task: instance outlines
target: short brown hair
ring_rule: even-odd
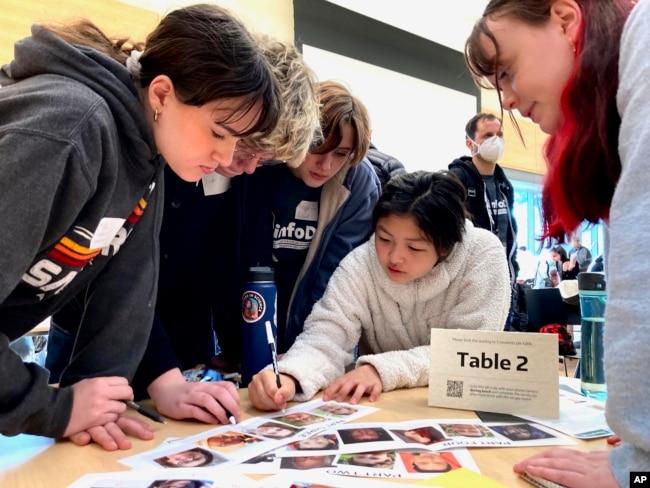
[[[370,121],[367,109],[363,103],[357,98],[343,85],[334,81],[324,81],[319,83],[319,91],[321,107],[321,126],[324,140],[319,144],[312,146],[309,152],[315,154],[324,154],[332,151],[337,148],[342,139],[342,127],[346,124],[350,124],[354,130],[354,138],[353,147],[349,160],[350,166],[356,166],[361,162],[368,152],[370,141]]]

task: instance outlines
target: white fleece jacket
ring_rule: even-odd
[[[356,365],[372,364],[380,375],[384,392],[399,388],[424,386],[428,384],[430,328],[457,328],[501,331],[504,327],[509,309],[511,291],[505,251],[498,238],[488,231],[475,227],[467,220],[463,242],[456,245],[450,255],[423,277],[406,284],[398,284],[391,281],[378,263],[373,237],[347,255],[331,277],[324,295],[315,305],[296,341],[279,362],[280,372],[293,376],[299,383],[302,390],[294,399],[305,402],[345,372],[345,367],[352,362],[355,345],[359,342],[360,352]]]

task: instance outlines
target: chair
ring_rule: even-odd
[[[555,288],[524,288],[528,318],[527,332],[539,332],[540,328],[545,325],[557,323],[566,326],[568,322],[568,315],[566,305],[561,296],[559,289]]]
[[[525,288],[525,294],[528,317],[528,321],[527,332],[539,332],[540,328],[546,325],[553,324],[559,324],[567,326],[570,318],[575,320],[575,314],[574,305],[567,304],[563,299],[558,288],[543,288],[537,289],[529,288]],[[560,359],[564,366],[566,376],[568,376],[567,359],[574,356],[564,356],[560,355]],[[577,316],[579,319],[579,311]]]

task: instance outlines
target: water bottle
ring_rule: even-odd
[[[265,321],[271,321],[274,337],[277,333],[276,318],[277,290],[274,280],[274,270],[269,267],[250,267],[248,274],[248,280],[244,288],[242,295],[242,363],[241,367],[242,385],[247,386],[252,377],[272,361],[271,353],[267,339]]]
[[[582,393],[588,397],[605,401],[607,396],[604,367],[604,317],[607,297],[605,275],[601,273],[584,272],[578,274],[578,283],[581,314],[581,349],[580,366],[581,388]]]

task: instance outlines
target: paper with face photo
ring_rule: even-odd
[[[280,462],[279,467],[281,471],[288,470],[297,470],[301,471],[308,470],[317,470],[322,471],[326,469],[331,468],[334,466],[335,455],[312,455],[310,454],[301,456],[280,458]]]
[[[273,440],[287,440],[297,435],[301,430],[303,429],[286,424],[274,421],[266,421],[243,429],[245,432],[251,435]]]
[[[300,428],[302,428],[330,421],[331,417],[327,417],[315,414],[316,413],[301,411],[295,411],[297,412],[285,413],[271,418],[274,420]]]
[[[479,472],[478,468],[470,454],[466,449],[456,449],[452,451],[446,451],[436,452],[424,449],[406,449],[402,450],[386,450],[340,454],[336,460],[337,467],[327,473],[350,476],[379,477],[383,479],[427,479],[464,467]]]
[[[280,458],[275,455],[275,451],[268,451],[233,466],[229,468],[229,472],[235,472],[248,475],[251,474],[271,474],[278,473],[280,469]]]
[[[397,455],[394,450],[374,450],[352,453],[340,454],[337,458],[336,463],[340,470],[343,466],[349,469],[366,471],[369,469],[371,474],[375,470],[380,470],[383,472],[394,472],[396,469]],[[360,474],[354,474],[356,477]]]
[[[265,454],[236,465],[229,469],[242,474],[248,475],[259,474],[274,474],[284,471],[308,471],[315,470],[323,472],[334,467],[335,454],[323,455],[314,455],[310,453],[295,457],[277,457],[272,453],[265,453]]]
[[[504,447],[513,444],[508,439],[498,436],[479,421],[457,420],[450,420],[440,424],[426,419],[389,423],[379,423],[349,424],[335,429],[341,441],[339,452],[346,453],[415,447],[436,451],[458,447],[477,447],[481,446]],[[277,455],[282,456],[288,455],[286,449],[279,449]],[[411,433],[411,439],[408,438],[408,431],[416,431]],[[413,442],[418,439],[421,443]]]
[[[206,438],[197,441],[198,446],[202,446],[221,453],[231,453],[248,447],[254,444],[265,441],[260,437],[254,436],[234,430],[226,430],[228,431],[218,433]]]
[[[440,450],[458,447],[507,447],[512,445],[512,441],[495,433],[487,428],[487,426],[479,421],[473,421],[465,419],[452,419],[441,421],[437,424],[437,428],[446,436],[448,440],[427,447],[433,450]]]
[[[247,488],[251,487],[251,479],[240,474],[234,473],[213,472],[188,468],[179,468],[171,472],[167,470],[125,471],[115,472],[95,473],[84,475],[67,488]]]
[[[336,432],[340,440],[340,452],[359,452],[385,449],[388,446],[393,446],[396,441],[387,428],[382,423],[364,424],[351,424],[344,427],[340,427],[336,428]]]
[[[403,477],[411,479],[429,479],[458,469],[465,468],[480,473],[479,469],[471,455],[467,449],[457,449],[446,451],[440,451],[436,452],[423,449],[410,449],[406,450],[397,451],[399,461],[405,472]]]
[[[378,410],[376,407],[357,405],[341,402],[315,400],[294,406],[283,413],[276,412],[264,415],[264,417],[280,422],[286,423],[293,426],[304,428],[312,426],[319,429],[326,428],[360,418]]]
[[[351,405],[341,402],[324,402],[320,399],[296,405],[288,409],[283,413],[275,412],[259,416],[240,423],[237,427],[252,435],[269,439],[282,440],[282,445],[294,440],[307,438],[315,434],[364,416],[379,410],[374,407]]]
[[[118,460],[122,463],[132,467],[156,467],[152,456],[160,456],[161,452],[166,454],[170,449],[179,450],[200,447],[209,450],[217,458],[228,464],[238,463],[275,449],[293,441],[307,438],[319,432],[347,422],[349,418],[357,418],[378,410],[374,407],[353,406],[357,410],[347,418],[331,413],[315,413],[319,408],[333,403],[315,400],[291,407],[281,414],[275,412],[251,418],[234,425],[223,425],[189,437],[170,439],[151,450]],[[288,417],[292,420],[301,419],[305,425],[299,426],[280,421]],[[337,403],[341,407],[346,407],[345,403]]]
[[[287,445],[277,449],[276,452],[279,457],[286,457],[312,455],[325,455],[338,453],[341,443],[336,431],[325,431],[311,436],[307,438],[294,441]]]
[[[169,471],[181,468],[210,468],[221,467],[232,462],[230,459],[212,450],[192,444],[180,443],[173,443],[171,444],[164,444],[157,448],[152,450],[125,458],[119,460],[121,463],[137,469],[155,469],[164,468]]]
[[[513,442],[514,447],[531,446],[556,445],[565,445],[576,444],[573,440],[560,433],[536,424],[524,422],[497,425],[488,423],[487,427],[491,430]]]
[[[428,423],[409,423],[404,425],[402,429],[390,429],[390,432],[401,441],[410,446],[431,446],[438,443],[443,442],[447,439],[441,430]]]
[[[296,441],[277,449],[276,453],[278,457],[302,456],[307,452],[316,455],[322,455],[363,451],[378,447],[395,449],[424,447],[428,448],[433,445],[448,440],[439,429],[421,420],[416,422],[396,423],[352,424],[333,430],[324,431],[302,440]],[[343,442],[339,435],[342,430],[347,442]],[[355,440],[353,433],[361,434]]]
[[[536,424],[526,428],[524,423],[520,422],[512,425],[518,425],[518,428],[502,428],[506,423],[483,423],[479,421],[471,421],[465,420],[451,420],[439,421],[438,427],[447,436],[449,440],[428,447],[435,450],[457,447],[512,447],[535,446],[564,445],[576,444],[573,440],[568,437]],[[528,431],[527,435],[524,430]]]
[[[261,453],[279,446],[280,442],[252,435],[237,426],[228,425],[219,427],[197,435],[162,443],[156,448],[118,460],[123,464],[134,468],[153,467],[161,467],[161,458],[173,453],[194,450],[207,451],[215,461],[205,466],[212,467],[225,467],[252,457]]]
[[[329,402],[320,402],[322,403],[309,411],[319,415],[323,415],[328,417],[339,418],[348,421],[356,419],[378,410],[378,408],[361,405],[354,405],[342,402],[327,401]]]

